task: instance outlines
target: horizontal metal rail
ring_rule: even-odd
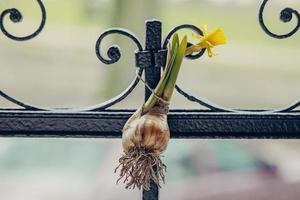
[[[172,110],[168,116],[168,120],[171,131],[171,138],[254,138],[277,139],[291,139],[300,138],[300,112],[278,113],[254,113],[243,112],[237,113],[215,112],[196,110],[192,111],[182,110]],[[83,138],[120,138],[122,128],[127,119],[133,114],[133,110],[111,110],[100,112],[66,112],[44,111],[16,111],[2,110],[0,113],[0,137],[60,137]]]

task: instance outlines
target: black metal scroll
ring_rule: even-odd
[[[7,9],[2,12],[0,16],[0,28],[3,34],[7,37],[13,40],[20,41],[24,41],[29,40],[37,36],[43,29],[45,25],[46,21],[46,11],[43,3],[41,0],[37,0],[37,4],[38,3],[41,10],[42,16],[41,22],[39,26],[36,31],[35,30],[32,34],[25,36],[16,36],[10,33],[6,28],[4,22],[5,17],[9,15],[9,19],[14,23],[19,23],[21,22],[23,18],[22,14],[18,9],[14,8]]]
[[[297,23],[296,21],[296,26],[289,32],[285,34],[276,34],[269,30],[265,24],[263,16],[265,9],[265,7],[267,3],[269,0],[264,0],[259,10],[259,22],[263,30],[270,36],[278,39],[282,39],[287,38],[293,35],[299,30],[300,24],[300,16],[298,11],[291,8],[286,8],[280,11],[280,20],[285,23],[287,23],[291,21],[294,15],[296,17]]]

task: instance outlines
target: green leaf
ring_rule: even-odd
[[[171,45],[170,46],[168,54],[168,58],[167,63],[161,78],[157,86],[154,91],[157,96],[162,97],[165,87],[166,84],[171,72],[172,68],[174,65],[175,60],[176,56],[176,53],[179,47],[179,39],[178,34],[174,34]],[[153,93],[146,102],[143,107],[143,113],[145,113],[149,111],[157,102],[158,100]]]
[[[174,61],[173,65],[170,69],[170,74],[168,77],[168,78],[163,94],[163,99],[167,100],[165,101],[170,101],[171,98],[175,87],[179,72],[182,62],[183,58],[184,58],[187,45],[187,36],[184,36],[183,40],[182,40],[178,49],[176,53],[175,61]],[[174,53],[175,55],[175,52]]]

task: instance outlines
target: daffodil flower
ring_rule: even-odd
[[[226,44],[226,38],[224,33],[222,29],[220,28],[218,28],[212,32],[209,33],[207,27],[207,25],[204,25],[203,28],[203,35],[193,34],[193,37],[197,40],[199,40],[200,41],[196,44],[191,46],[186,49],[186,55],[189,55],[193,53],[198,52],[203,49],[205,48],[207,51],[209,57],[211,57],[216,55],[218,55],[214,53],[212,49],[216,46],[219,45]]]

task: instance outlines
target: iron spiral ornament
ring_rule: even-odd
[[[169,41],[175,32],[186,29],[190,30],[198,34],[203,36],[203,31],[196,26],[194,25],[188,24],[185,24],[178,26],[172,29],[167,35],[165,39],[163,44],[163,48],[166,49]],[[192,60],[194,60],[200,58],[204,53],[206,49],[202,49],[201,51],[196,54],[192,55],[189,55],[185,57]]]
[[[14,8],[7,9],[2,12],[0,16],[0,28],[3,34],[7,37],[13,40],[18,41],[26,41],[31,39],[35,37],[41,33],[45,26],[46,22],[46,16],[47,18],[45,6],[41,0],[36,0],[41,10],[42,16],[40,24],[38,28],[32,33],[26,36],[17,36],[9,32],[6,28],[4,22],[7,17],[9,17],[10,21],[14,23],[18,23],[22,22],[23,16],[21,12],[18,9]]]
[[[131,39],[136,45],[138,49],[138,51],[142,51],[144,49],[143,48],[139,40],[136,35],[135,35],[131,32],[125,29],[117,28],[112,28],[114,29],[109,29],[101,34],[96,43],[96,47],[95,48],[96,54],[99,60],[105,64],[113,64],[117,62],[118,62],[121,57],[121,51],[119,46],[115,45],[110,46],[107,52],[107,55],[109,59],[103,57],[103,56],[100,49],[103,39],[109,35],[116,34],[125,36]]]
[[[274,38],[280,39],[284,39],[290,37],[296,33],[299,29],[300,25],[300,15],[298,11],[292,8],[284,8],[280,13],[280,20],[285,23],[291,22],[291,21],[295,16],[296,20],[296,24],[294,28],[290,31],[288,33],[282,34],[277,34],[272,32],[266,25],[264,19],[264,15],[266,4],[271,0],[263,0],[263,1],[259,10],[259,21],[260,25],[264,31],[265,33]]]
[[[96,105],[80,108],[74,108],[58,109],[48,108],[36,106],[31,105],[28,103],[23,102],[15,98],[0,90],[0,96],[12,103],[21,107],[27,110],[51,111],[55,110],[56,111],[66,111],[70,112],[81,111],[101,111],[106,109],[120,102],[128,96],[132,92],[139,82],[139,78],[138,77],[142,76],[143,68],[139,68],[137,73],[135,77],[126,89],[116,96],[102,103]],[[138,51],[142,51],[143,49],[141,44],[138,38],[134,34],[127,30],[118,28],[116,29],[110,29],[100,34],[100,35],[96,42],[95,49],[96,54],[98,58],[102,63],[107,64],[113,64],[119,61],[121,57],[121,50],[118,45],[113,45],[109,47],[106,53],[109,58],[104,57],[101,52],[101,47],[103,39],[110,35],[115,34],[119,34],[127,37],[131,39],[137,45]]]

